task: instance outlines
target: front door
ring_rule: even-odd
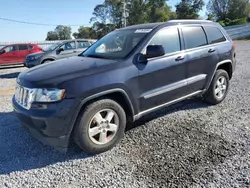
[[[64,50],[62,51],[58,54],[58,59],[61,59],[69,57],[76,55],[78,55],[77,51],[76,50],[76,46],[75,41],[71,41],[73,42],[68,42],[62,45],[60,48]]]
[[[16,53],[17,51],[17,49],[15,45],[10,45],[12,46],[8,46],[2,49],[0,55],[0,64],[14,64],[18,62],[18,57]]]
[[[139,73],[140,104],[140,112],[145,111],[163,104],[186,95],[185,89],[187,84],[186,80],[187,78],[187,66],[186,64],[187,60],[185,55],[181,51],[182,47],[178,27],[167,27],[157,32],[153,37],[151,41],[148,45],[162,45],[166,51],[164,56],[148,59],[148,63],[141,63],[138,65]]]

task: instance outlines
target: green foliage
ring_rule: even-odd
[[[202,9],[205,4],[203,0],[183,0],[178,4],[176,6],[176,10],[177,18],[180,19],[197,19],[199,18],[199,14],[198,14],[201,9],[202,11]]]
[[[49,41],[58,40],[58,36],[56,32],[54,31],[49,31],[47,34],[46,40]]]
[[[66,40],[71,39],[71,27],[60,25],[58,25],[55,29],[54,31],[49,31],[47,34],[46,40]]]
[[[73,33],[74,38],[79,39],[94,39],[98,36],[96,36],[96,31],[94,30],[92,29],[94,28],[81,26],[80,27],[78,30],[78,32]]]
[[[71,32],[71,27],[67,26],[59,25],[55,28],[55,32],[57,33],[59,41],[60,40],[66,40],[71,39],[71,35],[72,31]]]
[[[221,21],[227,25],[227,24],[244,23],[245,23],[246,18],[250,16],[250,7],[249,0],[210,0],[207,6],[207,9],[209,13],[215,15],[215,16],[217,19],[217,21]],[[225,20],[228,18],[230,20]]]
[[[224,27],[224,26],[228,26],[239,25],[247,23],[247,19],[245,18],[236,19],[232,20],[228,18],[224,19],[226,20],[222,20],[218,22],[220,25]]]

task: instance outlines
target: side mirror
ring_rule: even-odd
[[[1,50],[0,53],[1,54],[3,54],[7,52],[5,50]]]
[[[147,47],[146,52],[146,56],[147,60],[148,58],[152,58],[161,56],[165,55],[165,50],[163,46],[161,45],[150,45],[148,46]]]
[[[59,48],[58,51],[59,53],[65,50],[63,48]]]

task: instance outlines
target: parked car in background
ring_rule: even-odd
[[[41,52],[43,50],[38,45],[34,44],[11,44],[13,45],[8,45],[3,47],[0,51],[0,65],[4,65],[19,64],[23,64],[24,61],[27,55],[33,53]]]
[[[78,40],[73,40],[61,41],[51,45],[46,48],[41,52],[30,54],[25,58],[24,66],[25,66],[29,68],[45,63],[51,62],[56,60],[70,57],[75,56],[87,49],[93,42],[92,40],[80,39],[76,39]]]

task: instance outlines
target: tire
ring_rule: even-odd
[[[75,142],[85,153],[92,154],[96,154],[104,152],[112,148],[120,141],[124,134],[126,125],[126,115],[123,108],[116,102],[112,100],[108,99],[102,99],[91,104],[86,107],[83,112],[80,113],[75,125],[73,138]],[[110,114],[114,114],[112,119],[107,123],[107,111]],[[101,134],[106,135],[106,139],[104,139],[104,135],[101,139]],[[116,123],[118,125],[116,130],[114,132]],[[109,129],[113,129],[113,132],[109,131]],[[90,129],[92,130],[92,137]],[[101,115],[102,117],[98,116]]]
[[[218,70],[217,70],[211,83],[208,90],[206,92],[203,97],[204,97],[204,100],[211,104],[215,105],[220,103],[224,100],[227,95],[229,87],[229,76],[227,72],[224,70],[220,69]],[[224,79],[224,84],[222,84],[222,79]],[[219,81],[221,85],[219,87]]]

